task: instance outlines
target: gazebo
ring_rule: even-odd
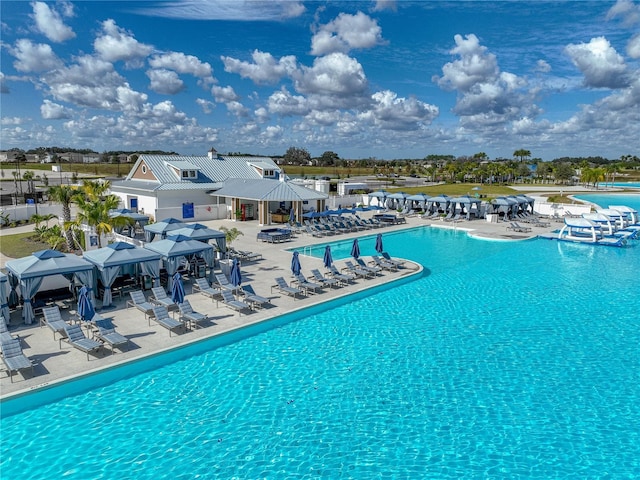
[[[10,275],[16,278],[18,282],[12,282],[12,286],[19,284],[24,301],[22,316],[25,324],[32,324],[35,318],[31,299],[36,295],[44,277],[61,274],[71,282],[75,277],[90,289],[93,298],[93,264],[78,256],[71,254],[67,254],[54,250],[41,250],[29,256],[7,262],[6,267]]]
[[[167,218],[158,222],[148,225],[144,225],[145,239],[146,242],[152,242],[156,235],[160,235],[163,240],[170,231],[187,226],[185,225],[187,224],[175,218]]]
[[[215,240],[219,251],[224,252],[226,251],[226,233],[212,229],[203,224],[197,223],[193,223],[177,229],[170,231],[169,235],[173,236],[180,235],[185,236],[192,239],[201,241],[206,243],[210,240]]]
[[[457,205],[460,205],[460,214],[466,214],[467,220],[470,220],[472,211],[475,207],[475,212],[476,217],[479,217],[480,207],[482,200],[472,197],[468,195],[463,196],[450,199],[451,211],[455,212]]]
[[[143,274],[148,275],[155,279],[159,280],[160,260],[162,259],[162,255],[143,248],[137,247],[131,244],[124,242],[116,242],[99,249],[85,252],[83,258],[93,264],[97,268],[100,279],[105,289],[102,301],[103,308],[112,304],[112,296],[111,287],[116,279],[120,274],[123,266],[135,264],[139,265]]]
[[[177,271],[183,259],[198,256],[202,257],[207,265],[210,269],[210,275],[213,273],[215,259],[214,256],[213,246],[207,243],[192,239],[183,235],[174,236],[170,235],[166,239],[145,244],[144,248],[157,253],[161,255],[168,275],[168,290],[171,291],[173,274]]]
[[[146,215],[124,208],[110,211],[109,216],[112,218],[122,217],[126,217],[131,219],[134,225],[137,224],[142,228],[149,223],[150,217]],[[136,229],[132,227],[118,227],[114,230],[118,233],[121,233],[127,228],[129,229],[129,236],[133,237]]]

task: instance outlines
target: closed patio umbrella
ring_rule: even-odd
[[[294,275],[299,275],[301,271],[301,266],[299,258],[299,254],[296,250],[295,252],[294,250],[291,263],[291,270]]]
[[[376,238],[375,249],[378,253],[382,253],[384,251],[382,238],[382,234],[378,233]]]
[[[234,287],[238,287],[241,285],[242,279],[240,267],[237,258],[234,258],[232,264],[230,272],[230,282]]]
[[[171,293],[172,293],[171,297],[173,302],[180,304],[184,302],[185,294],[184,287],[181,274],[177,271],[173,276],[172,288]]]
[[[351,251],[351,256],[356,259],[358,259],[360,255],[360,252],[358,240],[356,237],[353,242],[352,248]]]
[[[332,264],[333,260],[332,259],[331,248],[328,244],[325,248],[324,256],[323,261],[325,268],[330,268]]]
[[[79,291],[78,296],[77,312],[81,319],[85,321],[89,321],[93,318],[95,314],[95,310],[90,297],[89,293],[89,289],[87,286],[83,286]]]

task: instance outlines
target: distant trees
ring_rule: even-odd
[[[325,151],[318,159],[318,166],[332,166],[336,165],[340,158],[338,154],[334,152],[330,151]]]
[[[294,147],[290,147],[286,152],[283,158],[284,162],[288,164],[296,164],[298,165],[309,164],[311,160],[311,156],[307,150],[303,148]]]
[[[519,158],[521,162],[523,162],[525,158],[531,157],[531,153],[529,150],[523,149],[519,149],[515,151],[514,150],[513,156]]]
[[[575,174],[575,170],[573,166],[569,163],[562,162],[556,165],[554,172],[555,179],[561,183],[569,183],[572,178]]]

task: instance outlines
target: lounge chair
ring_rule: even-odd
[[[272,293],[275,288],[280,292],[292,296],[295,301],[296,295],[303,295],[303,291],[298,288],[293,287],[288,285],[284,277],[275,277],[276,284],[271,287]]]
[[[42,309],[43,317],[41,321],[41,326],[43,322],[48,327],[53,331],[54,341],[56,333],[58,333],[62,336],[66,335],[65,334],[65,328],[68,324],[62,319],[60,311],[58,305],[50,307],[45,307]]]
[[[222,304],[236,311],[241,315],[243,310],[251,310],[250,304],[240,300],[236,300],[232,292],[224,289],[221,293],[222,297]]]
[[[406,262],[402,260],[393,259],[387,252],[382,252],[381,255],[387,262],[394,264],[399,267],[399,268],[403,266]]]
[[[179,327],[183,326],[183,323],[172,318],[169,315],[168,309],[163,306],[159,305],[153,307],[153,315],[154,319],[157,323],[165,328],[169,331],[169,335],[171,336],[171,332]],[[149,317],[149,325],[151,321]]]
[[[150,298],[150,302],[155,305],[161,305],[165,307],[169,310],[173,310],[177,309],[177,305],[167,294],[163,287],[159,286],[151,288],[153,297]]]
[[[515,232],[519,232],[524,233],[531,232],[531,228],[529,227],[524,227],[520,225],[516,222],[512,222],[509,224],[511,225],[506,227],[507,230],[511,230]]]
[[[365,270],[368,270],[374,273],[375,275],[382,274],[383,270],[382,267],[375,265],[367,265],[362,258],[358,258],[355,260],[358,266]]]
[[[215,275],[217,283],[219,286],[221,291],[227,291],[232,292],[239,289],[239,287],[236,287],[232,285],[224,274],[217,274]]]
[[[13,374],[26,369],[31,369],[31,374],[33,377],[33,364],[26,355],[24,355],[19,339],[15,338],[11,338],[1,342],[0,347],[2,353],[2,357],[12,384],[13,382]]]
[[[345,261],[345,266],[342,270],[354,274],[360,278],[368,278],[376,276],[375,272],[370,270],[366,270],[362,268],[358,265],[353,264],[351,261]]]
[[[219,289],[214,289],[205,278],[197,278],[196,282],[193,286],[193,292],[199,292],[203,295],[208,297],[212,299],[212,300],[220,298],[221,290]]]
[[[322,273],[317,269],[312,269],[311,272],[314,280],[318,282],[324,286],[332,288],[334,287],[339,288],[341,284],[340,280],[336,278],[328,278],[322,275]]]
[[[136,307],[140,311],[144,313],[146,318],[148,318],[153,315],[153,311],[154,305],[147,301],[142,290],[138,290],[129,292],[131,299],[127,301],[126,306],[128,308],[132,306]]]
[[[193,310],[189,300],[185,299],[182,303],[178,304],[180,319],[183,323],[188,324],[190,329],[192,329],[195,327],[202,327],[200,323],[208,320],[208,316]]]
[[[267,304],[271,304],[270,300],[257,294],[256,293],[251,285],[244,285],[240,292],[243,296],[243,300],[248,303],[253,307],[261,307]]]
[[[314,227],[307,225],[305,228],[306,233],[312,236],[317,237],[323,237],[324,235],[324,233],[320,231],[315,227]]]
[[[392,263],[388,262],[381,257],[375,255],[373,256],[372,257],[372,261],[374,265],[382,269],[384,269],[390,271],[396,271],[398,270],[398,266]]]
[[[97,318],[95,317],[91,320],[96,329],[94,333],[95,338],[110,346],[112,355],[114,352],[114,348],[118,346],[125,345],[129,346],[130,341],[128,338],[116,331],[115,327],[110,319],[102,318],[103,317]]]
[[[328,274],[333,278],[338,280],[344,285],[355,282],[357,275],[350,273],[341,273],[335,265],[331,265],[328,270]]]
[[[234,256],[241,260],[248,261],[250,262],[260,260],[263,258],[262,254],[246,251],[237,250],[233,248],[229,247],[229,252],[231,256]]]
[[[308,281],[305,276],[301,273],[294,275],[295,279],[292,283],[296,284],[297,288],[303,288],[307,295],[310,291],[313,293],[318,293],[322,288],[321,284]]]
[[[89,359],[89,353],[98,351],[103,345],[102,343],[93,339],[87,338],[79,325],[70,325],[66,324],[65,328],[66,338],[60,338],[59,341],[60,349],[63,340],[75,348],[86,353],[88,361]]]
[[[4,316],[0,315],[0,342],[8,341],[18,337],[12,337],[9,331]]]

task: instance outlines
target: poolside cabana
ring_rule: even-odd
[[[166,239],[145,244],[144,248],[160,254],[168,275],[168,291],[171,291],[172,283],[172,278],[178,268],[185,259],[189,259],[195,256],[203,258],[210,271],[210,277],[214,269],[214,264],[215,260],[213,246],[209,244],[180,235],[176,236],[170,235]]]
[[[128,265],[139,265],[143,275],[147,275],[155,279],[159,285],[160,266],[160,262],[162,255],[147,249],[141,248],[125,242],[116,242],[99,249],[85,252],[83,258],[94,265],[98,271],[99,276],[105,290],[102,300],[103,307],[111,306],[112,300],[112,296],[111,287],[116,279],[120,274],[123,268]]]
[[[152,242],[157,234],[163,239],[167,236],[168,232],[175,230],[179,228],[185,227],[187,224],[177,219],[173,218],[167,218],[161,221],[148,225],[144,225],[145,239],[146,242]]]
[[[169,234],[172,236],[182,235],[192,239],[207,243],[210,240],[215,240],[217,246],[219,251],[224,252],[226,251],[226,233],[212,229],[203,224],[197,223],[190,224],[172,231]]]
[[[124,208],[110,211],[109,216],[111,218],[126,217],[132,220],[133,225],[128,227],[117,227],[113,229],[118,233],[122,233],[125,229],[129,229],[129,236],[133,237],[135,233],[135,225],[137,224],[142,228],[149,223],[150,217],[146,215]]]
[[[438,212],[442,213],[448,211],[450,204],[451,197],[447,196],[446,194],[442,194],[437,196],[431,197],[426,201],[427,209],[427,213],[434,213]]]
[[[460,214],[465,214],[467,220],[471,220],[471,214],[474,213],[476,217],[480,217],[480,206],[482,202],[480,199],[475,198],[468,195],[463,196],[450,199],[450,203],[452,206],[451,211],[455,213],[459,204]]]
[[[519,208],[519,202],[513,198],[505,197],[498,197],[489,202],[494,212],[503,213],[505,218],[510,218],[514,216],[517,212]]]
[[[6,266],[10,276],[14,276],[19,284],[24,302],[22,316],[25,324],[32,324],[35,318],[31,299],[36,295],[44,277],[55,275],[62,275],[71,282],[76,278],[91,290],[92,300],[94,287],[93,274],[94,265],[81,257],[71,254],[67,254],[54,250],[41,250],[29,256],[7,262]]]
[[[417,193],[406,197],[406,201],[409,201],[418,203],[418,207],[423,210],[426,208],[426,203],[427,201],[430,197],[424,193]]]
[[[10,311],[8,302],[9,298],[10,287],[7,275],[1,272],[0,273],[0,313],[5,319],[8,324],[10,320]]]
[[[534,212],[534,207],[535,199],[523,194],[519,194],[514,197],[520,201],[521,201],[520,205],[523,209],[525,213],[528,213],[533,214]]]
[[[387,207],[397,209],[404,208],[406,200],[409,194],[402,192],[396,192],[386,196]]]
[[[384,207],[387,196],[389,193],[384,190],[380,190],[380,191],[373,192],[368,194],[369,200],[369,205],[371,205],[371,199],[375,198],[377,203],[376,202],[376,206]]]

